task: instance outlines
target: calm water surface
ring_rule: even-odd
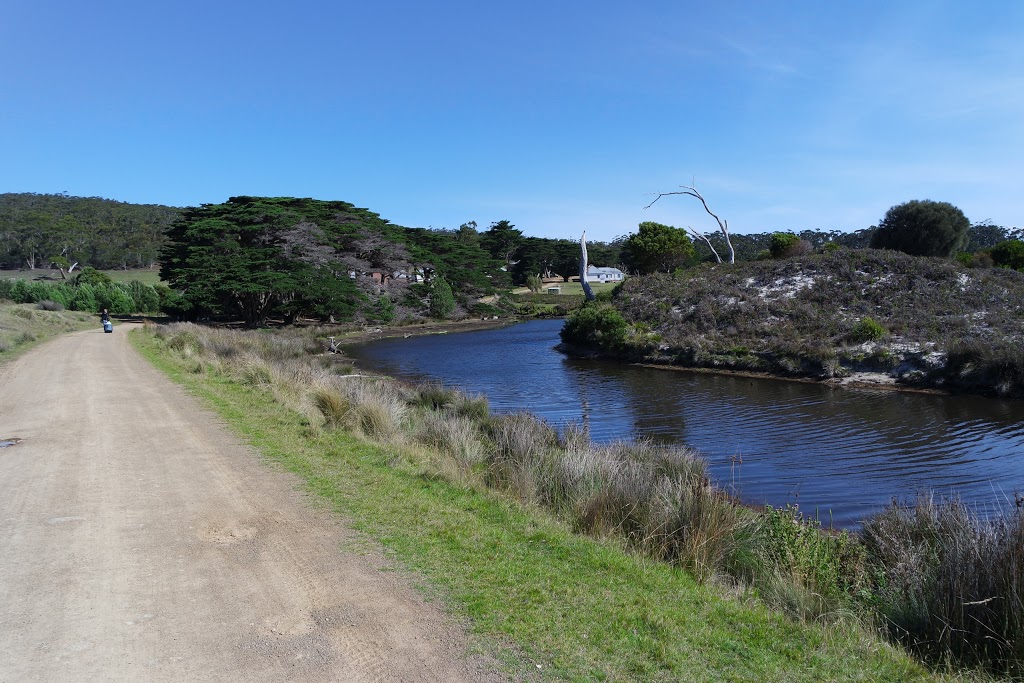
[[[735,489],[748,503],[793,504],[839,526],[852,526],[893,499],[907,500],[923,489],[958,496],[986,507],[1013,498],[1014,491],[1024,491],[1024,401],[1003,401],[978,397],[954,397],[831,388],[818,385],[661,370],[569,358],[554,350],[562,320],[539,320],[494,330],[381,341],[348,349],[361,365],[397,377],[441,382],[473,394],[485,394],[494,412],[529,411],[560,427],[571,422],[587,424],[595,442],[643,437],[692,446],[704,454],[718,483]]]

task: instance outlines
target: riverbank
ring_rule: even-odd
[[[427,321],[410,325],[392,326],[382,325],[344,326],[325,328],[321,331],[337,331],[333,336],[337,344],[344,345],[369,342],[376,339],[407,338],[419,336],[465,332],[500,328],[521,322],[524,318],[516,317],[494,317],[486,319],[469,319],[449,321]]]
[[[713,582],[698,584],[689,572],[639,556],[612,533],[591,538],[575,535],[570,525],[533,504],[522,506],[504,492],[479,488],[485,473],[498,471],[482,462],[466,471],[454,465],[464,457],[475,463],[474,439],[443,430],[440,414],[480,414],[482,404],[423,389],[410,393],[393,383],[364,383],[359,379],[329,378],[329,371],[299,370],[300,345],[271,346],[265,335],[215,331],[216,339],[191,326],[174,327],[158,339],[139,340],[148,356],[212,405],[240,432],[278,463],[306,477],[315,493],[327,500],[368,537],[383,544],[400,564],[425,576],[455,613],[469,619],[486,648],[502,647],[511,671],[518,675],[528,670],[546,680],[697,681],[744,680],[934,680],[933,676],[859,626],[842,620],[829,626],[794,621]],[[421,425],[411,434],[393,431],[394,419]],[[340,404],[314,389],[335,386]],[[396,404],[383,384],[405,397]],[[460,453],[426,445],[448,443]],[[519,422],[501,420],[509,429]]]
[[[708,578],[727,568],[736,578],[758,576],[756,594],[809,621],[824,620],[826,632],[847,631],[852,607],[869,595],[876,570],[863,563],[863,550],[846,535],[822,534],[793,509],[776,510],[757,517],[709,487],[703,465],[684,449],[666,450],[648,445],[596,447],[575,430],[560,437],[537,419],[522,415],[490,415],[485,400],[468,398],[436,386],[418,387],[331,374],[333,363],[322,357],[299,364],[310,346],[293,337],[197,329],[193,326],[174,326],[174,331],[159,333],[167,353],[179,357],[189,374],[261,392],[296,415],[310,437],[333,438],[336,433],[352,435],[377,447],[387,467],[412,471],[434,483],[452,485],[488,499],[510,502],[513,497],[556,525],[593,534],[592,541],[662,558],[666,568],[688,568],[684,575]],[[896,509],[879,537],[887,538],[907,526]],[[903,566],[919,555],[910,548],[906,557],[886,559],[876,571]],[[475,544],[452,530],[469,528],[464,521],[445,530],[445,537],[461,546]],[[905,596],[877,593],[896,610],[906,610]],[[701,585],[713,595],[736,595],[735,589],[724,590],[715,580]],[[913,571],[922,579],[936,575],[935,569],[923,566]],[[938,588],[916,587],[913,595],[928,594],[945,595]],[[531,570],[508,566],[500,570],[514,577]],[[870,676],[869,680],[904,680],[903,675]],[[961,584],[956,595],[975,595],[971,588]],[[914,642],[928,643],[929,633],[914,634]],[[966,578],[986,578],[989,572],[967,572]],[[821,680],[846,680],[849,676],[834,677],[820,671]],[[770,680],[784,676],[779,671],[760,675]],[[689,656],[679,652],[669,657],[673,663]],[[322,455],[336,461],[342,454],[330,451]],[[993,569],[1007,566],[995,558],[990,564]],[[600,623],[612,615],[591,614]],[[750,608],[753,592],[740,603]],[[950,616],[934,612],[946,625]],[[567,556],[558,551],[556,564]],[[672,627],[666,635],[680,637]],[[409,523],[422,525],[426,517]],[[485,560],[497,560],[485,551]]]
[[[854,388],[888,390],[922,394],[947,395],[954,392],[939,388],[920,387],[899,383],[897,378],[887,373],[863,371],[850,371],[847,376],[826,378],[794,376],[764,371],[740,370],[717,367],[686,366],[662,362],[630,362],[635,365],[663,370],[732,376]],[[468,319],[453,321],[430,321],[400,326],[372,325],[335,328],[322,328],[321,331],[340,330],[334,338],[339,346],[367,343],[379,339],[409,338],[423,336],[497,329],[526,322],[534,317],[510,316],[501,318],[477,319]],[[620,360],[616,355],[605,355],[594,349],[564,343],[558,345],[559,351],[574,357],[600,359],[616,362]]]
[[[536,320],[497,330],[396,340],[349,347],[333,361],[338,365],[354,362],[358,373],[382,373],[411,383],[432,382],[487,398],[493,414],[507,414],[527,410],[561,430],[583,424],[596,444],[647,438],[665,444],[684,444],[697,450],[707,460],[712,480],[754,506],[799,504],[803,510],[818,513],[826,526],[855,530],[895,499],[910,504],[918,492],[931,490],[957,496],[970,505],[987,510],[1024,485],[1024,402],[951,395],[941,392],[848,387],[758,374],[666,368],[567,356],[556,349],[562,320]],[[881,486],[877,481],[881,472],[887,473]]]
[[[628,279],[606,302],[585,307],[568,318],[563,340],[609,358],[652,364],[744,372],[833,383],[904,387],[1015,398],[1024,398],[1024,322],[1019,301],[1024,300],[1024,273],[994,268],[969,269],[949,260],[913,257],[894,252],[865,249],[849,250],[778,261],[762,261],[731,265],[706,265],[671,275],[661,274]]]
[[[935,395],[952,395],[950,391],[941,389],[916,387],[899,384],[895,378],[885,373],[869,372],[852,372],[846,377],[825,379],[787,376],[762,372],[734,370],[649,363],[633,363],[637,366],[670,371],[717,375],[808,384],[816,384],[855,389],[866,389]]]

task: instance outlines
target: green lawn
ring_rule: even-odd
[[[145,269],[113,270],[100,271],[105,273],[116,282],[127,282],[135,280],[144,284],[155,285],[160,283],[159,268]],[[55,281],[61,280],[61,274],[59,270],[38,268],[34,270],[0,270],[0,278],[11,279],[22,279],[31,280],[39,278]],[[80,271],[76,270],[68,278],[73,279]]]
[[[540,293],[547,293],[548,287],[561,287],[560,295],[574,295],[579,296],[583,295],[582,285],[578,282],[546,283]],[[591,290],[596,294],[613,289],[619,283],[600,283],[590,282]]]

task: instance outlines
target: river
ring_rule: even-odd
[[[493,412],[530,411],[557,427],[572,422],[588,425],[593,441],[603,442],[641,437],[697,448],[709,462],[713,478],[751,504],[796,504],[807,514],[817,514],[826,526],[853,527],[894,498],[906,502],[922,491],[958,496],[985,511],[1013,500],[1015,491],[1024,491],[1024,402],[969,396],[943,396],[889,391],[835,388],[822,385],[658,369],[570,358],[555,350],[562,320],[536,320],[499,329],[376,341],[346,349],[360,366],[405,379],[438,382],[487,397]]]

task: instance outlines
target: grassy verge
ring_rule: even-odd
[[[159,268],[142,268],[140,269],[121,269],[100,271],[110,277],[112,281],[126,283],[135,281],[154,286],[161,283],[159,275]],[[0,279],[18,279],[33,280],[40,279],[50,281],[64,281],[59,270],[43,268],[32,270],[0,270]],[[68,279],[73,280],[81,271],[73,271]]]
[[[16,304],[0,301],[0,363],[7,361],[24,352],[40,342],[60,334],[99,326],[98,318],[94,315],[80,312],[43,310],[33,304]]]
[[[548,287],[557,286],[561,290],[559,295],[564,296],[583,296],[583,291],[582,286],[579,281],[568,282],[552,283],[545,284],[544,288],[541,292],[546,292]],[[591,289],[596,294],[613,290],[618,283],[608,282],[603,283],[599,282],[590,282]]]
[[[318,406],[304,408],[295,386],[309,383],[279,381],[299,371],[284,361],[278,370],[257,360],[243,344],[224,356],[234,362],[198,356],[196,333],[186,331],[165,340],[141,333],[132,338],[148,359],[214,407],[239,434],[280,465],[296,473],[357,528],[382,544],[401,564],[421,574],[444,594],[455,613],[469,618],[473,631],[486,642],[510,644],[511,668],[527,669],[546,679],[577,681],[755,681],[887,681],[932,680],[918,664],[853,623],[841,622],[828,626],[793,621],[750,600],[737,598],[710,584],[701,584],[680,568],[627,552],[615,537],[585,538],[533,505],[521,505],[502,493],[482,491],[458,471],[448,470],[435,452],[409,444],[373,445],[356,435],[387,431],[391,407],[350,409],[342,400],[337,406],[338,424],[349,424],[355,429],[331,428],[332,395],[321,392]],[[283,354],[301,355],[299,342]]]

